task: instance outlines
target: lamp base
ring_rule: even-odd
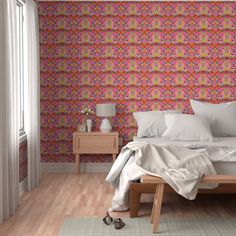
[[[107,133],[111,132],[112,128],[111,124],[109,119],[106,118],[105,117],[102,121],[100,128],[101,132],[103,133]]]

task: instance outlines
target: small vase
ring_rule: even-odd
[[[91,132],[92,124],[92,119],[86,119],[87,131],[87,132]]]

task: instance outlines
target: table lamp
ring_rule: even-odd
[[[111,103],[106,103],[108,104],[97,104],[96,107],[96,115],[100,117],[104,117],[104,118],[101,123],[100,129],[102,133],[106,133],[111,132],[112,128],[112,126],[109,119],[106,117],[111,117],[116,115],[116,113],[115,104]]]

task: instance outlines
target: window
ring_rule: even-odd
[[[18,69],[19,87],[19,96],[20,116],[19,123],[20,131],[20,136],[24,134],[24,86],[24,80],[25,74],[24,65],[25,65],[24,61],[25,57],[24,38],[24,4],[22,1],[18,0],[16,1],[17,5],[17,43],[18,57],[17,59]]]

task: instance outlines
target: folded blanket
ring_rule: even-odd
[[[148,174],[161,177],[178,193],[188,199],[195,199],[200,181],[203,175],[212,175],[216,173],[212,164],[208,157],[208,154],[204,150],[201,152],[189,149],[182,146],[172,146],[163,144],[161,145],[155,145],[144,142],[130,142],[124,147],[110,171],[106,179],[108,182],[112,183],[116,189],[112,204],[113,205],[111,210],[123,210],[127,208],[128,204],[126,195],[128,184],[123,179],[128,175],[133,176],[133,180],[139,178],[144,174]],[[207,188],[211,188],[216,186],[208,185]],[[120,175],[123,170],[127,174]],[[124,182],[126,186],[121,186]],[[136,174],[134,176],[134,169]]]

